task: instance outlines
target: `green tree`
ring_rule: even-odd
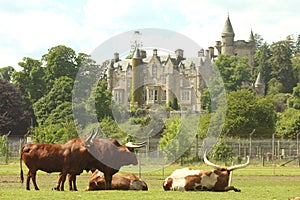
[[[234,136],[247,137],[250,132],[254,129],[256,129],[255,133],[262,136],[268,134],[272,134],[274,131],[276,116],[275,107],[274,103],[271,98],[256,97],[253,91],[247,89],[244,89],[229,93],[227,96],[227,111],[226,115],[225,126],[222,133],[228,133]]]
[[[293,92],[292,97],[291,96],[288,100],[288,107],[293,108],[300,110],[300,82],[299,82],[296,87],[293,88]]]
[[[218,55],[218,59],[214,62],[214,67],[218,69],[222,78],[223,78],[224,84],[226,91],[234,91],[243,87],[243,83],[250,83],[251,81],[251,73],[250,68],[248,65],[248,59],[244,57],[242,58],[235,56],[231,56],[226,54]]]
[[[202,109],[207,110],[209,112],[211,112],[211,101],[210,94],[208,88],[204,88],[203,92],[201,96],[201,105]]]
[[[0,69],[0,78],[3,79],[7,80],[9,82],[11,81],[11,77],[13,72],[15,72],[15,69],[13,67],[9,66],[1,68]]]
[[[297,134],[300,133],[300,110],[299,110],[292,108],[288,108],[282,113],[278,113],[279,118],[276,124],[276,134],[281,137],[284,138],[296,138]]]
[[[12,135],[22,135],[26,133],[31,123],[30,118],[30,111],[27,106],[25,101],[22,97],[20,90],[16,87],[10,83],[3,79],[0,79],[0,135],[7,134],[10,130]]]
[[[107,116],[103,118],[100,123],[101,131],[104,136],[108,138],[117,138],[121,139],[125,138],[126,134],[120,129],[116,121],[111,118],[112,117]]]
[[[54,84],[50,92],[45,96],[39,99],[33,106],[34,111],[37,118],[38,125],[42,125],[46,123],[47,119],[51,116],[51,123],[59,123],[62,121],[69,120],[71,119],[72,103],[71,105],[72,99],[72,93],[74,80],[68,77],[63,76],[55,80]]]
[[[266,84],[270,81],[271,77],[271,70],[270,59],[272,55],[271,52],[270,47],[266,42],[255,52],[254,59],[255,64],[255,69],[256,69],[254,73],[255,77],[252,78],[258,77],[257,76],[259,72],[262,74],[262,75],[264,83]],[[267,91],[268,89],[267,84],[265,90]]]
[[[104,80],[100,80],[94,94],[93,92],[90,98],[94,98],[95,102],[95,109],[98,121],[101,121],[104,117],[111,116],[112,116],[112,107],[111,103],[112,96],[111,92],[107,90],[107,82]],[[92,110],[91,112],[93,112]]]
[[[17,63],[23,69],[20,71],[14,72],[12,75],[13,79],[13,83],[18,87],[19,87],[23,95],[29,99],[31,103],[35,102],[39,99],[46,94],[46,89],[45,74],[44,69],[42,66],[42,62],[38,60],[27,57],[24,57],[22,62]]]
[[[287,40],[281,41],[276,42],[272,44],[270,48],[272,53],[272,57],[270,59],[270,63],[272,71],[271,72],[272,82],[269,82],[268,85],[269,88],[276,87],[275,92],[277,91],[281,93],[291,93],[293,88],[296,84],[296,82],[295,78],[293,74],[292,63],[292,59],[291,61],[293,50],[293,42],[292,40],[288,38]]]
[[[76,58],[77,56],[74,50],[70,48],[63,45],[59,45],[51,48],[48,51],[48,53],[42,56],[42,61],[46,62],[45,63],[45,80],[47,83],[47,87],[48,91],[50,91],[54,83],[55,79],[60,78],[58,77],[64,76],[68,77],[74,80],[78,71],[78,66],[76,62]]]
[[[221,161],[225,163],[226,166],[229,161],[232,161],[233,149],[233,147],[228,145],[226,141],[223,138],[222,140],[216,143],[211,153],[213,159],[215,159],[217,161]]]
[[[62,123],[58,124],[49,123],[49,124],[36,127],[32,128],[31,135],[31,136],[35,142],[44,143],[60,143],[62,144],[73,138],[79,137],[78,136],[78,135],[74,121],[73,120],[71,121],[66,121]]]

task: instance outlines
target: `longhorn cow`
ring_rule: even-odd
[[[233,190],[236,192],[240,192],[241,190],[233,186],[229,186],[228,184],[231,171],[238,169],[243,168],[249,165],[250,161],[249,157],[247,155],[247,162],[244,164],[233,166],[226,168],[221,167],[209,161],[206,157],[206,153],[204,153],[204,162],[215,169],[207,171],[201,170],[196,170],[189,168],[178,169],[174,171],[171,175],[164,180],[163,185],[164,190],[168,190],[191,191],[226,191]]]
[[[134,144],[129,142],[124,146],[119,143],[116,139],[100,139],[92,137],[89,141],[87,148],[89,152],[92,156],[88,161],[83,169],[84,170],[88,171],[93,169],[97,169],[104,173],[105,185],[106,189],[111,189],[112,176],[119,171],[122,166],[133,164],[135,166],[138,162],[136,156],[133,149],[142,147],[146,144],[140,143]],[[76,175],[78,175],[83,171],[72,171],[68,174],[69,184],[69,190],[77,190],[76,181]],[[83,140],[78,139],[74,139],[73,143],[74,142],[81,144],[83,143]],[[59,180],[65,180],[60,176],[65,176],[65,174],[60,174]],[[63,184],[63,182],[59,182],[58,185]]]

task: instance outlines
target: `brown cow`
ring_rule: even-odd
[[[142,180],[133,174],[123,174],[115,173],[112,178],[111,189],[116,190],[148,190],[147,184]],[[96,169],[93,173],[91,178],[89,182],[89,186],[85,189],[88,190],[105,190],[105,183],[104,174],[97,170]]]
[[[240,192],[241,190],[232,186],[228,186],[230,172],[234,170],[246,167],[250,161],[248,156],[246,164],[244,164],[233,166],[227,168],[223,168],[219,166],[208,161],[204,153],[204,160],[206,164],[215,168],[214,170],[207,171],[190,169],[190,168],[177,169],[168,177],[164,180],[163,185],[164,190],[168,190],[191,191],[226,191],[233,190],[236,192]]]
[[[24,181],[22,166],[22,159],[29,170],[27,174],[26,189],[29,190],[30,188],[30,180],[32,177],[33,184],[35,189],[39,191],[39,189],[36,183],[36,173],[39,169],[48,173],[55,172],[59,172],[63,173],[58,182],[64,182],[66,177],[67,173],[77,172],[82,172],[91,156],[87,149],[83,146],[78,143],[54,144],[48,144],[37,143],[33,144],[27,144],[23,146],[21,150],[20,163],[21,170],[20,173],[21,181]],[[57,184],[56,189],[59,190],[64,190],[63,184],[59,188],[59,184]]]
[[[128,143],[123,147],[117,140],[113,139],[104,139],[92,138],[87,146],[88,151],[93,155],[88,161],[83,169],[87,171],[93,169],[97,169],[104,173],[105,180],[106,184],[106,189],[111,189],[111,184],[112,176],[119,171],[119,169],[123,166],[132,164],[135,165],[138,163],[136,156],[134,153],[134,149],[144,146],[144,143],[136,144]],[[74,171],[74,170],[69,173],[69,190],[77,190],[76,183],[76,175],[78,175],[83,171]],[[78,143],[82,145],[84,143],[83,140],[78,139],[73,141]],[[64,180],[63,178],[59,178],[59,180]],[[58,185],[63,183],[61,181]],[[63,173],[59,176],[64,175]]]

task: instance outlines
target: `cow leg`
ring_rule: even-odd
[[[77,191],[76,180],[76,175],[74,174],[68,174],[69,189],[71,191]]]
[[[61,185],[60,190],[63,191],[64,191],[64,185],[66,178],[67,173],[66,172],[62,172],[61,175],[61,183],[60,187]]]
[[[73,183],[72,176],[71,174],[68,174],[69,190],[72,191],[73,190],[72,183]]]
[[[76,175],[74,175],[72,176],[73,182],[73,190],[75,191],[79,191],[77,190],[76,179]]]
[[[26,181],[26,190],[30,190],[30,183],[31,173],[32,172],[28,171]]]
[[[104,175],[105,181],[105,188],[106,190],[110,190],[111,188],[112,175],[105,175],[107,174]]]
[[[241,190],[237,188],[236,188],[233,186],[227,186],[226,188],[225,186],[225,191],[234,190],[236,192],[241,192]]]
[[[32,172],[31,171],[32,180],[35,190],[39,190],[39,189],[36,182],[36,171]]]

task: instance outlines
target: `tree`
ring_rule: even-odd
[[[112,115],[112,101],[111,103],[112,96],[111,92],[107,90],[107,83],[105,80],[101,80],[98,82],[98,86],[97,86],[94,94],[93,92],[90,98],[94,98],[95,102],[95,109],[97,110],[93,111],[92,110],[89,112],[96,112],[97,117],[98,121],[100,121],[105,117],[113,116]]]
[[[276,124],[276,134],[281,137],[284,138],[296,138],[297,134],[300,133],[300,110],[298,110],[293,108],[289,108],[284,111],[286,112],[280,113],[278,114],[279,118]]]
[[[255,70],[254,74],[256,78],[259,72],[260,72],[262,76],[264,83],[266,84],[270,81],[271,77],[271,70],[270,59],[272,55],[271,53],[270,46],[265,42],[255,53],[254,58],[255,66]],[[265,89],[266,91],[268,90],[268,86],[267,84]]]
[[[29,99],[31,103],[35,102],[39,99],[46,94],[46,89],[45,74],[44,69],[42,66],[42,62],[38,60],[27,57],[24,57],[22,62],[19,62],[18,65],[23,69],[20,71],[15,72],[12,74],[13,80],[14,85],[15,85],[20,88],[21,91],[24,96]]]
[[[0,135],[7,134],[10,130],[12,135],[22,135],[26,133],[31,123],[30,118],[30,111],[26,105],[26,101],[22,98],[20,90],[14,86],[10,83],[3,79],[0,79]]]
[[[30,136],[32,137],[35,142],[44,143],[59,143],[63,144],[70,140],[70,139],[78,137],[77,129],[73,120],[69,121],[68,120],[59,124],[49,124],[32,128],[31,132],[32,132]]]
[[[232,159],[233,151],[233,147],[228,145],[223,137],[222,140],[216,143],[214,147],[214,148],[210,154],[213,156],[211,157],[217,161],[221,161],[225,163],[226,166],[229,160],[230,162]]]
[[[276,116],[275,107],[274,103],[270,97],[265,98],[263,97],[256,97],[253,91],[246,89],[236,91],[232,92],[227,95],[227,111],[226,115],[225,126],[222,133],[228,133],[234,136],[246,137],[253,129],[257,129],[255,133],[262,136],[268,134],[272,134],[274,131]]]
[[[125,138],[126,134],[120,129],[116,121],[111,118],[112,117],[107,116],[102,119],[100,123],[101,131],[104,136],[108,138]]]
[[[48,53],[42,56],[42,61],[44,61],[46,66],[45,70],[45,80],[47,83],[47,87],[48,91],[50,91],[54,83],[55,79],[60,78],[58,77],[64,76],[68,77],[74,80],[78,71],[78,66],[76,62],[76,54],[74,50],[70,48],[63,45],[59,45],[51,48],[48,51]]]
[[[292,97],[291,96],[288,100],[288,107],[291,108],[297,109],[300,110],[300,82],[299,82],[296,87],[293,88],[293,92]]]
[[[219,55],[217,60],[214,63],[214,67],[218,69],[222,78],[223,78],[224,84],[226,91],[235,91],[238,89],[242,88],[243,84],[246,83],[250,83],[251,81],[251,73],[250,68],[248,65],[248,59],[244,57],[242,58],[235,56],[231,56],[226,54],[223,54]]]
[[[8,81],[9,82],[11,81],[11,77],[13,72],[15,72],[15,69],[13,67],[9,66],[1,68],[0,69],[0,79],[4,79]]]
[[[74,80],[68,77],[63,76],[55,80],[54,84],[50,92],[45,96],[41,98],[35,103],[34,103],[33,107],[35,115],[36,115],[38,124],[41,125],[45,124],[46,122],[50,120],[53,124],[59,123],[62,121],[73,119],[70,115],[72,114],[72,103],[71,105],[72,99],[72,93]]]
[[[296,81],[294,75],[293,76],[292,61],[291,61],[293,50],[293,43],[294,42],[289,39],[286,40],[277,42],[272,44],[270,48],[272,53],[272,57],[270,59],[270,63],[272,71],[271,72],[272,82],[269,82],[268,88],[276,87],[277,89],[273,91],[277,91],[281,93],[290,93],[292,92],[292,88],[296,85]]]

